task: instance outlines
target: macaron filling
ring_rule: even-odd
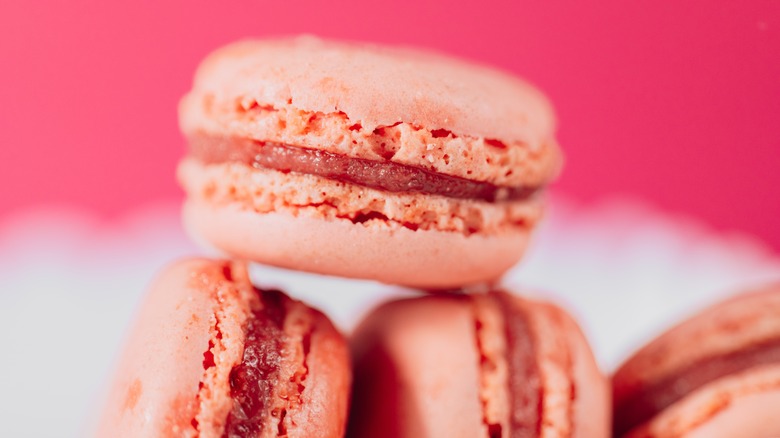
[[[763,365],[780,363],[780,338],[753,345],[743,349],[719,356],[709,357],[680,369],[657,381],[646,386],[641,390],[615,407],[614,424],[614,431],[616,436],[620,436],[651,419],[656,415],[688,394],[715,380],[744,371],[750,368]]]
[[[509,426],[510,430],[509,436],[539,436],[541,429],[541,423],[544,397],[537,357],[537,350],[527,316],[523,310],[514,304],[511,296],[502,292],[495,292],[490,294],[495,297],[503,314],[505,327],[507,360],[509,369],[508,378],[508,386],[510,406]]]
[[[489,202],[519,201],[531,198],[541,188],[532,186],[506,187],[480,181],[475,181],[435,172],[422,168],[389,161],[381,161],[350,157],[326,151],[273,142],[267,142],[235,137],[224,137],[202,133],[189,137],[190,155],[205,164],[216,164],[236,162],[255,168],[271,169],[283,172],[293,172],[313,175],[342,182],[390,192],[403,193],[421,193],[459,199],[470,199]]]
[[[252,316],[248,319],[245,331],[245,341],[242,361],[231,370],[229,378],[230,388],[230,395],[233,400],[233,405],[226,422],[223,437],[244,436],[258,436],[271,420],[269,416],[275,416],[280,425],[286,413],[285,411],[278,412],[271,409],[274,388],[278,381],[282,362],[282,352],[285,335],[283,328],[286,315],[284,302],[287,298],[280,291],[257,291],[263,306],[252,311]]]

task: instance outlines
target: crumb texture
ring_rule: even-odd
[[[432,230],[458,233],[467,236],[472,234],[495,235],[533,228],[541,214],[540,202],[535,198],[528,201],[509,201],[492,203],[416,194],[395,194],[344,183],[310,175],[294,175],[266,169],[256,169],[237,163],[203,165],[194,160],[184,160],[179,168],[179,178],[189,196],[204,200],[213,205],[236,204],[247,210],[259,213],[284,212],[294,216],[304,215],[322,219],[344,219],[367,226],[400,227],[416,230]]]
[[[504,331],[504,320],[498,303],[483,294],[475,294],[471,296],[474,315],[475,329],[475,338],[479,360],[479,393],[483,411],[483,422],[488,432],[488,438],[500,438],[508,436],[510,431],[509,425],[510,407],[508,386],[509,382],[509,371],[507,359],[507,341]]]
[[[287,341],[283,328],[285,313],[283,302],[286,298],[278,291],[257,291],[260,301],[251,311],[251,316],[245,324],[245,342],[241,361],[232,368],[229,375],[230,393],[233,402],[224,427],[223,437],[256,437],[269,435],[268,430],[279,429],[270,427],[284,417],[285,408],[276,406],[275,392],[277,387],[283,385],[284,381],[280,378],[282,364],[284,357],[284,345]]]
[[[198,69],[192,91],[180,102],[180,123],[186,135],[201,131],[304,146],[367,159],[385,159],[450,175],[507,186],[543,184],[557,173],[561,159],[554,137],[554,118],[549,103],[536,89],[516,78],[492,69],[425,52],[327,42],[309,38],[285,40],[240,42],[219,50],[206,59]]]
[[[192,426],[197,430],[199,438],[218,438],[222,436],[229,413],[234,405],[229,382],[231,373],[234,367],[241,362],[245,347],[246,327],[253,307],[257,306],[257,299],[249,282],[245,267],[242,263],[220,262],[193,274],[191,281],[191,288],[205,292],[213,304],[212,311],[208,318],[210,326],[208,347],[202,354],[203,375],[199,383],[199,390],[197,395],[198,411],[192,422]]]

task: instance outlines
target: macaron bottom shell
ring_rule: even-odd
[[[203,201],[187,200],[184,207],[184,226],[198,241],[203,241],[232,256],[290,269],[354,278],[362,278],[426,289],[445,289],[483,282],[485,278],[496,279],[517,262],[527,244],[529,231],[525,228],[495,236],[469,235],[446,232],[413,230],[376,221],[365,224],[356,224],[346,219],[324,220],[307,216],[273,212],[260,214],[233,204],[216,207]]]

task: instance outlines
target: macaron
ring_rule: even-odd
[[[614,435],[630,437],[759,437],[780,436],[780,422],[778,418],[780,403],[780,283],[759,290],[740,295],[711,307],[664,333],[633,355],[617,370],[612,379],[614,407]]]
[[[354,371],[353,400],[347,436],[354,437],[585,437],[608,437],[610,421],[609,385],[605,376],[600,372],[585,338],[575,321],[561,309],[553,304],[521,298],[504,292],[492,292],[488,294],[454,295],[441,294],[389,302],[374,310],[357,328],[351,340]]]
[[[209,55],[197,69],[192,89],[179,103],[180,123],[189,151],[178,167],[178,178],[187,195],[184,211],[185,226],[197,239],[231,256],[291,269],[432,289],[451,288],[494,280],[519,260],[541,211],[541,193],[560,168],[561,155],[554,137],[555,123],[551,105],[539,91],[521,79],[494,69],[426,51],[298,37],[285,39],[242,41],[222,48]]]
[[[98,437],[244,437],[277,436],[300,437],[342,437],[345,431],[351,375],[347,342],[323,314],[277,291],[256,289],[250,284],[245,265],[233,262],[193,259],[179,262],[166,269],[150,288],[128,340],[98,431]]]

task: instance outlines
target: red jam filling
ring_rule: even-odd
[[[513,298],[505,293],[499,292],[491,294],[498,299],[504,318],[506,340],[508,371],[508,384],[510,407],[509,430],[512,437],[535,437],[540,435],[543,400],[543,395],[539,369],[536,357],[536,349],[526,315],[513,302]]]
[[[528,199],[540,188],[536,187],[504,187],[491,184],[438,173],[421,168],[387,161],[379,161],[348,157],[330,152],[278,143],[259,141],[241,138],[231,138],[199,134],[189,138],[190,153],[193,157],[206,164],[238,162],[257,168],[271,169],[283,172],[294,172],[314,175],[338,181],[396,193],[421,193],[461,199],[472,199],[490,202]]]
[[[613,429],[615,436],[621,436],[634,428],[646,422],[672,404],[678,401],[691,392],[717,379],[760,365],[780,363],[780,339],[776,339],[761,344],[753,345],[744,349],[716,357],[711,357],[689,365],[656,382],[649,384],[615,407],[615,411]]]
[[[233,401],[233,408],[228,416],[223,437],[235,438],[260,436],[263,426],[269,422],[268,417],[271,413],[268,408],[273,395],[272,391],[278,380],[284,337],[283,325],[285,317],[284,300],[288,299],[279,291],[257,291],[263,303],[263,309],[254,311],[247,324],[243,361],[232,369],[229,379]]]

